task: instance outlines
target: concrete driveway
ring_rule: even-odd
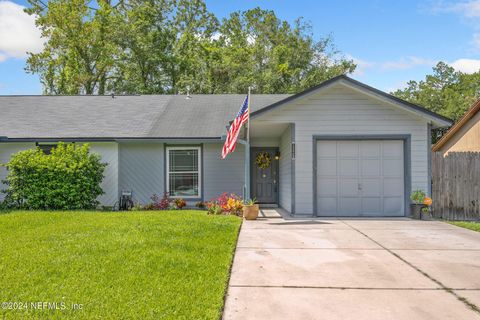
[[[441,222],[432,221],[394,220],[287,220],[280,218],[265,218],[255,221],[245,221],[241,229],[230,281],[223,319],[406,319],[479,319],[480,295],[480,234]]]

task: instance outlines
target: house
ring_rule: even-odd
[[[449,129],[437,143],[433,146],[432,150],[435,152],[440,152],[446,156],[449,152],[480,152],[480,100],[478,100],[465,114],[462,118],[459,119],[457,123]]]
[[[263,205],[278,206],[295,216],[405,216],[408,211],[410,190],[420,189],[430,192],[430,129],[452,125],[450,120],[416,105],[404,101],[345,76],[339,76],[296,95],[251,95],[251,110],[250,146],[244,141],[223,161],[220,156],[227,125],[232,120],[242,103],[245,95],[187,95],[88,96],[0,96],[0,162],[6,162],[12,153],[37,145],[45,149],[59,141],[89,144],[108,164],[102,186],[105,192],[99,199],[104,206],[117,203],[121,190],[132,190],[136,201],[147,203],[152,194],[167,191],[174,197],[181,197],[191,202],[210,199],[224,192],[243,194],[245,181],[251,188],[251,195]],[[250,167],[249,176],[243,173]],[[0,179],[7,173],[2,170]]]

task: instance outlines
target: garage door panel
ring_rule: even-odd
[[[403,156],[403,141],[395,141],[391,140],[393,141],[383,141],[382,143],[382,147],[383,151],[382,153],[384,157],[389,158],[387,157],[402,158]]]
[[[341,159],[350,158],[358,158],[359,147],[358,142],[352,141],[339,141],[337,145],[338,152]]]
[[[329,176],[336,175],[337,171],[337,162],[336,158],[332,159],[318,159],[317,164],[317,174],[320,176]]]
[[[364,141],[354,140],[341,140],[337,141],[317,141],[317,215],[324,216],[404,216],[404,146],[403,141],[368,140]]]
[[[383,202],[384,200],[384,208],[383,212],[385,216],[399,216],[404,215],[403,203],[404,201],[403,197],[384,197]]]
[[[379,145],[377,141],[362,141],[360,145],[360,156],[363,158],[380,158],[381,148],[380,143]]]
[[[330,196],[337,197],[337,179],[335,178],[327,178],[319,177],[317,181],[317,194],[320,196]]]
[[[384,176],[403,176],[404,171],[403,164],[403,159],[383,159],[383,172],[382,172]]]
[[[382,201],[381,197],[366,197],[362,198],[362,212],[366,215],[381,215],[382,213]]]
[[[339,172],[340,176],[357,176],[358,174],[358,160],[354,159],[343,159],[339,160]]]
[[[361,183],[361,192],[362,196],[378,196],[382,194],[382,179],[380,178],[370,178],[368,179],[363,179]]]
[[[381,174],[381,163],[380,159],[362,159],[361,164],[361,172],[362,176],[380,176]]]
[[[344,216],[356,216],[360,214],[361,203],[361,199],[358,197],[342,197],[342,198],[338,205],[338,214]]]
[[[318,210],[326,215],[335,216],[338,210],[337,209],[337,197],[319,197],[318,200]]]
[[[321,157],[331,157],[336,158],[337,154],[337,146],[336,141],[323,141],[322,143],[317,146],[317,155]]]
[[[339,183],[340,196],[345,197],[358,196],[359,192],[359,191],[358,187],[359,183],[358,179],[341,179]]]
[[[403,177],[401,178],[384,178],[383,181],[383,192],[384,196],[402,196],[403,194],[404,189],[403,182]]]

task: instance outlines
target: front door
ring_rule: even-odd
[[[269,204],[277,204],[278,200],[278,162],[275,158],[278,153],[278,148],[251,148],[251,197],[256,199],[258,203]]]

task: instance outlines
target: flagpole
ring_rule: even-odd
[[[250,108],[251,96],[250,98],[251,92],[251,88],[249,85],[248,89],[247,102],[248,109],[247,132],[247,137],[245,147],[245,189],[244,200],[246,200],[250,199],[250,145]]]

